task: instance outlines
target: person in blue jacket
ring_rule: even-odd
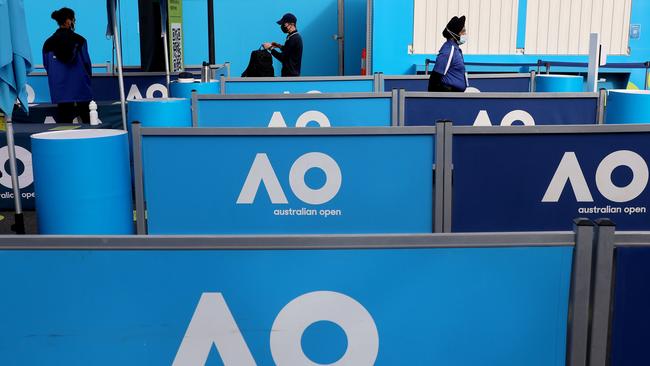
[[[42,51],[44,68],[47,71],[51,100],[58,105],[56,122],[61,123],[72,123],[74,118],[78,116],[83,123],[89,123],[90,119],[89,112],[89,104],[92,99],[91,79],[92,71],[92,65],[88,51],[86,39],[74,32],[75,26],[75,14],[72,9],[65,7],[53,12],[51,16],[57,23],[59,27],[54,34],[45,41]]]
[[[428,87],[428,92],[464,92],[468,85],[464,61],[463,54],[459,46],[466,42],[465,16],[458,17],[454,16],[449,22],[443,31],[443,35],[447,40],[441,47],[437,56],[434,68],[430,75]]]

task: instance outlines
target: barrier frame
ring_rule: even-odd
[[[502,73],[504,74],[497,73],[475,74],[468,74],[468,79],[489,79],[512,78],[530,78],[529,86],[530,84],[529,92],[534,92],[534,83],[536,72],[532,71],[528,73]],[[428,80],[430,76],[429,74],[417,75],[385,75],[381,72],[381,82],[382,90],[384,87],[384,82],[387,80]],[[472,93],[465,93],[468,94],[474,94]],[[492,93],[490,92],[484,92],[487,93]]]
[[[391,126],[398,126],[399,120],[399,107],[398,90],[391,92],[355,93],[333,93],[311,94],[230,94],[226,95],[206,94],[199,94],[193,91],[191,101],[192,127],[199,127],[198,124],[199,101],[216,100],[306,100],[329,99],[378,99],[391,97]]]
[[[433,182],[444,182],[443,169],[435,169],[444,165],[444,126],[403,127],[398,129],[382,127],[350,128],[220,128],[211,127],[201,128],[142,128],[139,122],[135,121],[132,126],[133,166],[136,215],[136,235],[147,235],[146,206],[144,190],[142,139],[146,136],[357,136],[380,135],[435,135],[435,152],[433,170]],[[437,198],[443,196],[443,183],[431,187],[433,200],[432,205],[433,232],[441,232],[443,227],[443,202]]]
[[[602,124],[604,117],[604,106],[605,100],[602,93],[591,93],[587,92],[577,93],[456,93],[434,92],[410,92],[400,89],[399,99],[400,97],[399,106],[400,113],[398,126],[405,126],[405,110],[406,98],[419,98],[460,99],[499,99],[503,98],[516,99],[556,99],[560,98],[569,99],[588,99],[593,98],[597,99],[596,119],[595,124]],[[480,128],[471,126],[462,126],[465,127]],[[512,127],[510,126],[498,126],[501,127]],[[522,126],[511,126],[514,127],[524,127]]]
[[[221,94],[228,94],[228,83],[233,82],[239,83],[254,82],[303,82],[318,81],[322,82],[333,81],[373,81],[373,92],[378,93],[382,93],[380,81],[378,74],[374,74],[372,75],[335,76],[311,76],[289,77],[262,77],[248,78],[242,77],[232,78],[228,78],[222,75],[220,78],[222,88],[221,89]]]
[[[185,250],[194,251],[217,250],[315,250],[338,249],[342,250],[361,249],[410,249],[429,248],[433,249],[454,248],[495,248],[570,247],[574,248],[570,285],[566,345],[567,365],[572,366],[585,365],[588,330],[588,311],[592,253],[593,225],[589,220],[575,219],[573,232],[481,233],[465,234],[369,235],[300,235],[263,236],[255,235],[229,236],[165,236],[161,235],[147,236],[42,236],[35,235],[21,236],[12,235],[0,237],[0,251],[54,251],[77,250],[104,251],[152,251],[156,250],[173,251]]]

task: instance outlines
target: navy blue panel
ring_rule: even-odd
[[[505,135],[480,134],[474,135],[454,135],[453,142],[452,231],[476,232],[489,231],[570,230],[575,217],[601,218],[608,217],[617,223],[617,227],[624,230],[650,230],[650,190],[646,181],[639,193],[629,187],[633,176],[631,169],[627,165],[634,165],[638,171],[637,178],[642,184],[647,170],[647,163],[650,159],[650,133],[599,134],[527,134]],[[576,194],[581,185],[577,178],[573,184],[567,182],[560,186],[558,197],[544,199],[559,166],[565,156],[574,156],[580,166],[569,164],[569,170],[582,177],[591,198],[578,201]],[[623,194],[631,195],[615,202],[606,197],[617,198],[601,180],[599,188],[596,182],[596,174],[604,159],[609,156],[609,161],[616,160],[617,167],[603,181],[611,180],[614,185],[623,189]]]
[[[459,98],[406,98],[405,115],[405,125],[410,126],[426,125],[433,126],[437,120],[445,119],[453,121],[454,125],[474,125],[482,110],[486,112],[492,125],[501,125],[504,116],[513,111],[520,110],[526,112],[533,118],[536,125],[587,124],[597,124],[597,118],[598,98],[592,98],[464,98],[459,94]]]
[[[611,344],[611,366],[650,365],[650,348],[648,344],[650,329],[650,248],[617,248],[616,253],[616,274],[614,298],[614,307]]]

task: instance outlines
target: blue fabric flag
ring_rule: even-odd
[[[115,35],[114,34],[114,25],[116,22],[117,0],[107,0],[106,3],[108,24],[107,25],[106,36],[110,37]]]
[[[28,105],[27,94],[25,85],[28,73],[32,70],[31,53],[26,24],[23,0],[0,0],[0,109],[7,115],[11,115],[16,99],[20,100],[23,110],[28,112]]]

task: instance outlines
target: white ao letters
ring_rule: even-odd
[[[505,115],[502,119],[500,125],[503,126],[512,126],[515,122],[519,121],[525,126],[534,126],[535,122],[534,118],[527,112],[523,110],[513,110]],[[492,122],[486,110],[481,110],[478,114],[474,122],[473,126],[493,126]]]
[[[301,343],[303,333],[312,324],[322,321],[331,321],[342,328],[348,340],[348,346],[343,356],[337,361],[328,365],[351,365],[368,366],[373,365],[377,357],[379,345],[379,337],[376,325],[370,313],[358,302],[352,298],[341,293],[328,291],[316,291],[299,296],[287,304],[279,313],[273,323],[270,333],[270,349],[275,364],[279,366],[319,366],[305,355]],[[193,366],[204,365],[208,358],[212,345],[216,345],[224,365],[254,366],[256,363],[222,294],[218,293],[204,293],[201,297],[173,362],[173,366]]]
[[[649,178],[649,171],[645,160],[637,153],[627,150],[619,150],[608,155],[600,162],[595,175],[596,187],[601,194],[610,201],[619,203],[628,202],[638,197],[646,189]],[[543,197],[541,202],[558,202],[567,182],[571,185],[577,202],[590,202],[594,201],[579,163],[575,152],[566,152],[562,158],[554,175]],[[622,165],[631,169],[633,176],[632,180],[626,187],[618,187],[611,180],[611,175],[614,170]]]
[[[340,169],[336,161],[326,154],[318,152],[310,152],[299,157],[292,165],[289,174],[289,184],[292,191],[300,200],[308,204],[318,205],[328,202],[336,196],[341,186],[342,176]],[[237,204],[253,204],[261,183],[264,183],[270,199],[273,204],[287,204],[288,201],[276,174],[266,153],[257,153],[238,197]],[[306,172],[313,168],[321,169],[326,175],[325,185],[318,189],[311,189],[304,181]]]
[[[307,127],[309,122],[313,122],[317,123],[319,127],[330,127],[330,122],[327,116],[319,111],[311,110],[304,113],[298,117],[295,127]],[[286,129],[287,125],[283,116],[281,112],[277,111],[273,113],[268,125],[268,127],[282,127]]]

